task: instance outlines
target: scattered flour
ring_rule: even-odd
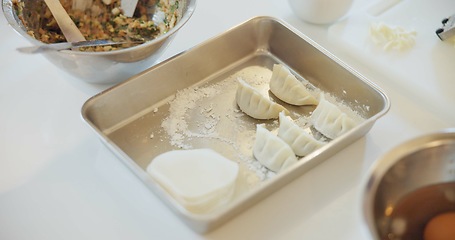
[[[213,148],[232,156],[232,159],[238,159],[240,163],[244,164],[251,174],[252,172],[257,177],[245,176],[250,179],[254,179],[258,178],[262,181],[272,175],[268,170],[256,161],[252,155],[252,148],[255,136],[255,123],[238,108],[235,102],[235,95],[237,87],[237,78],[240,77],[246,79],[257,87],[264,86],[267,82],[271,75],[271,71],[262,67],[252,67],[243,70],[218,83],[199,86],[190,87],[177,92],[174,97],[169,103],[169,114],[162,122],[161,126],[167,134],[171,145],[183,149],[190,149],[198,147],[197,144],[212,145]],[[251,180],[251,183],[256,182]]]
[[[250,118],[240,110],[235,102],[235,96],[237,88],[237,77],[243,79],[264,94],[268,94],[268,82],[272,74],[271,70],[264,67],[252,66],[244,69],[219,82],[191,87],[178,91],[169,103],[169,115],[163,119],[161,126],[169,137],[169,141],[172,146],[182,149],[191,149],[201,147],[210,147],[227,156],[245,166],[248,171],[243,171],[248,184],[255,185],[276,175],[274,172],[268,170],[253,157],[252,150],[256,133],[256,124],[265,122]],[[293,118],[298,125],[306,129],[318,139],[323,140],[328,140],[309,126],[308,119],[310,113],[303,114],[293,111]],[[276,132],[279,125],[278,120],[269,120],[264,123]],[[321,90],[313,88],[316,92]],[[157,107],[153,112],[158,112]],[[153,134],[149,136],[153,138]]]
[[[174,99],[170,103],[170,110],[169,108],[170,115],[162,122],[162,126],[170,136],[171,145],[173,145],[183,149],[190,149],[192,145],[185,144],[185,136],[188,137],[193,134],[189,131],[187,118],[189,118],[188,110],[198,108],[198,101],[211,97],[216,96],[220,90],[216,87],[191,87],[177,92]]]

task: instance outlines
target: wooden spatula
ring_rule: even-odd
[[[58,24],[61,30],[67,41],[68,42],[76,42],[83,41],[87,40],[85,38],[75,24],[68,14],[59,1],[60,0],[44,0],[47,5],[52,13]]]
[[[132,17],[136,8],[138,1],[139,0],[121,0],[121,8],[123,9],[124,15],[128,17]]]

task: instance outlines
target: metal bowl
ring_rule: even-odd
[[[168,45],[181,27],[187,22],[194,12],[196,0],[182,0],[178,3],[182,13],[180,21],[171,29],[166,33],[154,39],[134,47],[106,52],[86,52],[66,50],[55,52],[49,52],[43,53],[47,59],[60,68],[77,77],[89,83],[115,83],[126,79],[152,66]],[[13,7],[12,0],[2,0],[2,10],[9,24],[14,30],[33,44],[38,45],[44,44],[27,34],[25,27],[19,19]]]
[[[423,238],[423,232],[427,222],[435,216],[441,213],[455,210],[455,129],[448,129],[442,131],[417,138],[404,143],[392,150],[375,163],[371,170],[364,194],[364,214],[369,228],[374,239],[399,239],[403,240],[410,239],[417,240]]]

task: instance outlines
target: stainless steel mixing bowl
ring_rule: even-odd
[[[364,194],[364,210],[366,221],[374,239],[410,239],[415,240],[422,239],[426,223],[433,217],[443,212],[455,210],[455,129],[449,129],[439,132],[422,136],[404,143],[390,151],[375,163],[371,170]]]
[[[67,50],[56,52],[48,52],[44,54],[50,61],[60,68],[77,77],[87,82],[94,83],[112,83],[124,80],[152,66],[157,59],[163,52],[175,35],[187,22],[194,12],[196,0],[180,0],[178,6],[182,13],[180,21],[171,29],[166,33],[152,40],[140,45],[124,49],[106,52],[83,52]],[[2,6],[3,12],[10,26],[19,34],[35,45],[42,45],[43,43],[28,35],[25,28],[13,9],[12,0],[2,0]]]

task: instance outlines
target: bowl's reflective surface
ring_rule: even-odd
[[[115,83],[126,79],[152,66],[156,60],[160,57],[167,46],[178,31],[189,19],[193,14],[196,0],[184,0],[179,2],[179,7],[182,11],[182,17],[175,27],[166,33],[152,40],[140,45],[134,47],[107,52],[82,52],[66,50],[58,52],[52,52],[44,53],[47,59],[58,67],[79,78],[86,82],[95,83]],[[12,0],[2,0],[2,4],[3,12],[9,24],[14,30],[33,44],[38,45],[43,44],[27,34],[25,28],[17,16],[13,8]]]
[[[455,209],[455,129],[449,129],[444,131],[420,137],[407,142],[395,148],[378,161],[373,167],[366,188],[364,198],[364,210],[367,222],[374,239],[422,239],[423,230],[427,222],[437,214]]]

